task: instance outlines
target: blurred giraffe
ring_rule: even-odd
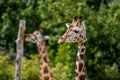
[[[42,32],[35,30],[37,31],[35,31],[31,34],[25,34],[25,40],[29,42],[35,43],[37,46],[39,54],[40,62],[40,80],[56,80],[54,76],[52,75],[50,67],[48,53],[46,47],[45,37],[40,33]]]

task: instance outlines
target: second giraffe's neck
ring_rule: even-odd
[[[85,61],[85,51],[86,49],[85,44],[86,42],[81,43],[80,41],[78,44],[78,52],[76,58],[76,70],[75,68],[76,76],[76,80],[88,80],[87,71],[86,72]]]
[[[42,45],[38,45],[37,44],[39,53],[40,63],[40,80],[55,80],[55,79],[52,74],[50,68],[50,66],[48,54],[46,47],[45,41],[44,41],[40,44]]]

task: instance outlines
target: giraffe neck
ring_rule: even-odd
[[[84,58],[85,54],[85,50],[86,50],[85,44],[86,42],[81,43],[83,42],[79,42],[78,45],[78,52],[76,58],[76,70],[75,68],[76,76],[76,80],[88,80],[87,71],[86,72],[85,61],[85,56]]]
[[[44,41],[39,45],[38,43],[37,47],[38,46],[39,55],[40,61],[40,80],[56,80],[53,76],[50,69],[49,59],[48,54],[46,47],[45,41]]]

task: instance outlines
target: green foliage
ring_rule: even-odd
[[[30,59],[26,59],[26,58],[23,59],[23,63],[21,75],[21,80],[39,80],[39,60],[38,55],[32,55],[31,54]]]
[[[75,77],[69,77],[73,75],[75,75],[70,72],[71,69],[69,65],[63,65],[63,63],[57,63],[55,67],[52,68],[54,74],[57,80],[75,80]]]
[[[24,57],[23,58],[23,62],[21,76],[21,80],[38,80],[39,78],[39,60],[38,55],[33,55],[28,57],[31,59],[28,59]],[[14,78],[15,64],[15,60],[12,60],[8,55],[4,55],[4,54],[0,52],[0,79],[3,80],[13,80]]]
[[[48,50],[51,63],[52,71],[53,69],[54,74],[58,80],[74,80],[75,78],[75,74],[74,68],[75,70],[75,59],[77,51],[77,44],[66,44],[58,45],[57,42],[58,38],[66,31],[65,23],[70,22],[72,21],[72,17],[75,15],[80,16],[78,15],[82,15],[84,20],[86,24],[87,34],[88,42],[87,40],[86,51],[86,63],[88,75],[90,80],[120,80],[120,62],[119,64],[120,58],[120,36],[119,38],[120,32],[120,22],[119,24],[120,18],[120,0],[79,0],[81,1],[76,0],[72,1],[72,0],[22,0],[0,0],[0,47],[2,47],[6,48],[6,50],[10,51],[11,54],[15,52],[15,40],[17,37],[17,33],[20,19],[25,19],[27,23],[27,25],[26,23],[27,29],[26,33],[31,32],[37,29],[42,28],[44,29],[44,34],[46,34],[50,36],[50,40],[47,42],[48,46]],[[37,49],[35,45],[27,43],[25,43],[25,54],[26,58],[23,59],[22,75],[21,80],[38,80],[39,76],[39,71],[38,56],[34,56],[33,54],[30,55],[29,53],[37,53]],[[2,55],[0,55],[0,80],[13,80],[14,76],[14,67],[15,61],[11,61],[13,60],[7,55],[5,57],[2,53]]]
[[[13,80],[14,74],[13,75],[14,69],[13,64],[9,56],[7,55],[8,56],[4,56],[4,54],[0,52],[0,79],[3,80]]]

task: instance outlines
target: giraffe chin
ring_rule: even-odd
[[[60,40],[62,39],[58,40],[58,44],[63,44],[64,42],[64,40]]]

